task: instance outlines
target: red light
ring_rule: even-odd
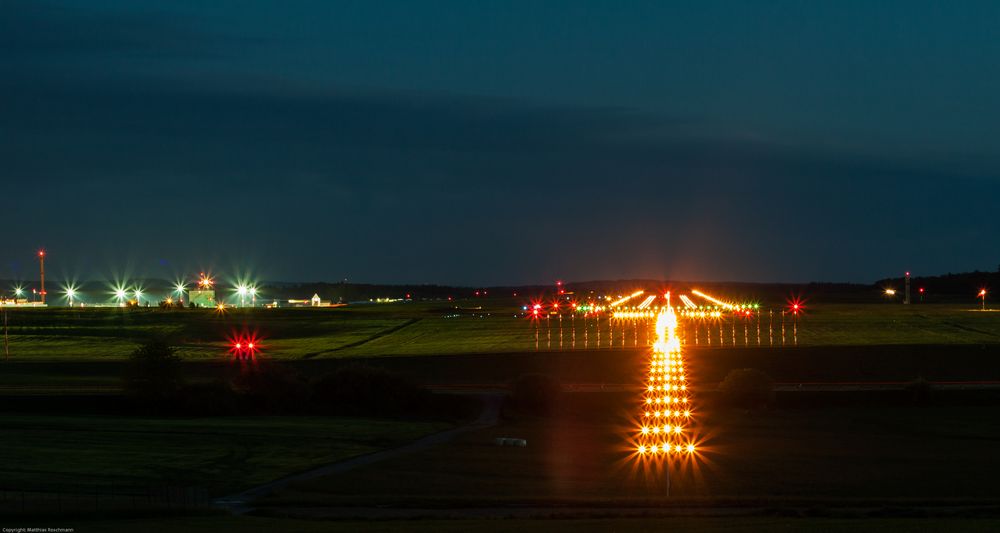
[[[926,292],[925,291],[925,289],[921,287],[920,289],[919,287],[919,292],[922,293]]]
[[[230,345],[229,353],[237,359],[253,359],[261,350],[261,346],[256,333],[242,333],[228,338]]]
[[[793,297],[787,301],[789,310],[792,314],[797,315],[802,312],[806,308],[802,302],[801,298],[797,297]]]

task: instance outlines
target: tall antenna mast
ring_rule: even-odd
[[[38,250],[38,270],[40,271],[42,278],[42,288],[41,292],[42,298],[42,304],[46,303],[45,302],[45,249],[40,249],[42,250]]]
[[[46,293],[45,288],[45,275],[44,266],[45,250],[41,248],[38,252],[39,261],[40,263],[40,289],[41,303],[45,304]]]

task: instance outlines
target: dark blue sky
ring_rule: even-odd
[[[5,222],[3,277],[33,275],[32,250],[47,246],[53,275],[92,278],[132,275],[171,277],[204,269],[248,272],[262,279],[490,284],[640,277],[704,280],[869,281],[909,269],[920,275],[997,267],[1000,125],[1000,4],[993,2],[627,2],[300,2],[108,1],[46,2],[4,1],[0,18],[0,150]]]

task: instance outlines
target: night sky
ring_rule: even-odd
[[[4,227],[1,277],[34,277],[33,250],[47,247],[52,276],[86,279],[246,272],[261,280],[438,283],[477,285],[643,277],[691,280],[794,281],[871,281],[907,270],[926,275],[997,267],[1000,226],[1000,2],[617,2],[414,2],[99,1],[55,2],[0,1],[0,158]]]

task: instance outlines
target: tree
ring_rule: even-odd
[[[130,356],[126,367],[125,380],[125,390],[132,397],[143,401],[155,403],[170,399],[174,396],[182,384],[181,373],[181,359],[175,352],[174,348],[162,340],[151,340],[137,348]]]

